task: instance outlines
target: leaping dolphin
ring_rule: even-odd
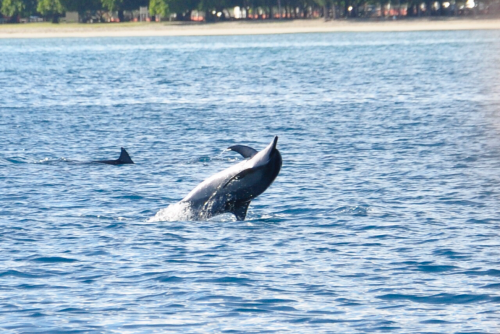
[[[95,163],[99,163],[115,165],[128,164],[134,164],[134,163],[129,155],[126,150],[122,147],[121,149],[121,153],[118,159],[116,160],[110,160],[92,161]]]
[[[189,213],[183,212],[185,217],[191,220],[204,220],[225,213],[233,213],[239,222],[245,219],[250,202],[265,191],[272,183],[279,173],[282,165],[282,158],[280,153],[276,148],[278,137],[276,136],[266,148],[259,152],[249,146],[237,145],[227,148],[240,154],[245,158],[249,158],[212,176],[204,181],[195,188],[184,198],[178,203],[158,212],[152,220],[174,220],[171,215],[173,210],[181,208]],[[162,217],[171,217],[166,219]]]

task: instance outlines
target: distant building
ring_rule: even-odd
[[[140,7],[139,10],[139,21],[141,22],[150,21],[149,13],[148,8],[149,7]]]
[[[78,12],[66,12],[65,18],[65,22],[68,23],[79,23],[80,21]]]
[[[3,16],[0,12],[0,24],[9,23],[7,22],[11,21],[12,18],[7,16]]]

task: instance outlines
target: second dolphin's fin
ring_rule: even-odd
[[[126,150],[122,147],[121,149],[121,153],[119,158],[118,159],[118,163],[121,164],[134,164],[134,163]]]
[[[244,158],[250,158],[254,156],[254,155],[258,153],[258,151],[250,147],[242,145],[235,145],[230,147],[229,146],[228,150],[231,150],[241,154]]]
[[[108,160],[92,161],[92,163],[98,163],[114,165],[129,164],[134,164],[134,163],[125,149],[122,146],[121,151],[121,153],[119,158],[115,160]]]

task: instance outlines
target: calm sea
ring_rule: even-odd
[[[259,36],[0,40],[0,331],[7,333],[308,333],[500,333],[500,31],[463,31],[459,32],[348,33]],[[238,143],[262,149],[277,135],[284,166],[274,184],[252,203],[246,221],[238,222],[228,214],[207,221],[148,222],[159,210],[179,200],[204,179],[242,159],[224,149]],[[92,160],[116,159],[124,146],[137,164],[118,166],[84,163]]]

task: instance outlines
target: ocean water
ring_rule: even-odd
[[[405,333],[500,333],[500,31],[462,31],[458,32],[347,33],[259,36],[0,40],[0,331],[7,333]],[[238,143],[262,150],[276,134],[283,159],[283,169],[272,186],[251,204],[246,221],[238,222],[229,214],[202,221],[149,222],[158,211],[178,201],[205,178],[243,159],[225,148]],[[93,160],[116,159],[124,146],[137,164],[117,166],[85,163]]]

